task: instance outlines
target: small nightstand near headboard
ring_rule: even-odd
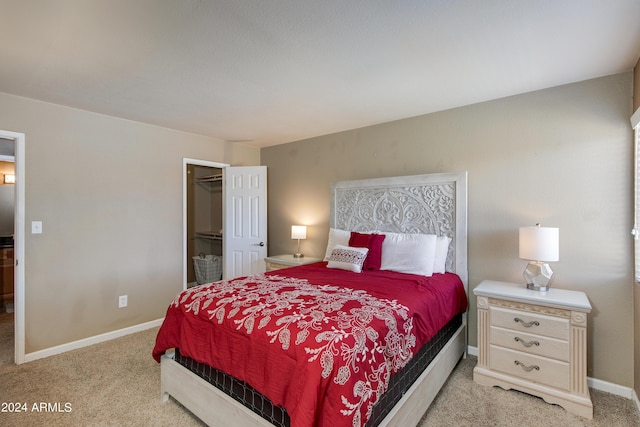
[[[419,233],[445,235],[452,238],[447,259],[446,270],[459,274],[468,292],[467,245],[467,172],[380,178],[337,182],[332,186],[331,205],[331,227],[344,230],[365,232],[370,231],[381,231],[401,233]]]

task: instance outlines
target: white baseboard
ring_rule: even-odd
[[[597,379],[589,377],[587,377],[587,383],[589,387],[598,390],[624,397],[628,399],[632,399],[634,394],[633,388],[623,386]]]
[[[477,347],[469,346],[467,348],[467,353],[473,356],[476,356],[477,358],[478,352]]]
[[[63,353],[69,351],[78,349],[124,336],[152,328],[161,326],[164,318],[129,327],[106,333],[68,343],[38,351],[26,354],[25,355],[24,362],[28,362]]]
[[[640,412],[640,403],[636,394],[633,388],[626,387],[605,381],[589,377],[587,377],[587,381],[588,387],[623,397],[629,399],[634,399]],[[467,346],[467,353],[477,357],[478,351],[477,347]]]

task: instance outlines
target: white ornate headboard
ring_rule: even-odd
[[[336,182],[332,187],[331,204],[331,227],[351,231],[382,231],[404,233],[419,233],[445,235],[452,238],[446,265],[448,271],[454,272],[460,276],[466,288],[468,284],[467,253],[467,172],[457,173],[432,174]]]

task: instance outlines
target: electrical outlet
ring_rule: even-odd
[[[119,308],[122,308],[127,307],[128,302],[127,299],[127,295],[122,295],[120,296],[119,297],[118,303]]]

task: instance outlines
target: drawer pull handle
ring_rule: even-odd
[[[537,346],[538,346],[541,344],[537,341],[531,341],[527,342],[518,337],[516,337],[513,339],[517,342],[519,342],[523,345],[528,348],[534,345]]]
[[[539,371],[540,369],[541,368],[537,365],[526,366],[521,362],[517,360],[513,363],[518,366],[519,366],[526,371],[529,372],[535,369],[535,370]]]
[[[522,325],[523,326],[528,328],[532,326],[538,326],[540,325],[538,321],[536,321],[526,322],[521,319],[516,317],[514,320],[517,323],[521,323]]]

